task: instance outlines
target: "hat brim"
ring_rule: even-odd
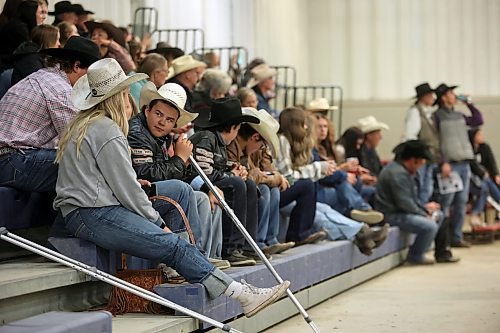
[[[155,85],[149,80],[143,87],[141,91],[140,98],[140,106],[141,110],[144,105],[148,105],[154,100],[161,100],[165,101],[175,108],[179,111],[179,117],[174,128],[179,128],[184,126],[188,124],[198,117],[199,113],[191,113],[177,106],[175,102],[161,95],[157,90]]]
[[[109,38],[114,40],[116,42],[121,46],[125,48],[126,46],[126,42],[123,33],[120,29],[113,25],[109,23],[101,22],[89,21],[87,21],[84,23],[89,31],[90,36],[96,28],[99,28],[107,32]]]
[[[172,53],[174,56],[179,55],[179,56],[184,55],[184,51],[182,49],[175,47],[166,47],[164,48],[157,48],[146,51],[146,54],[156,53],[160,54],[167,53]]]
[[[73,88],[72,95],[72,101],[75,107],[80,110],[86,110],[91,108],[125,89],[133,83],[149,78],[147,74],[137,73],[120,82],[108,92],[105,95],[97,97],[92,96],[90,87],[88,81],[87,75],[82,76],[75,84]]]
[[[218,123],[209,121],[210,120],[196,122],[196,125],[201,128],[206,128],[206,129],[215,127],[220,126],[231,123],[236,123],[234,124],[243,123],[257,124],[261,121],[259,119],[253,116],[247,115],[242,115],[237,117],[225,119],[224,123],[223,121]]]
[[[249,125],[256,130],[259,134],[266,142],[270,150],[273,157],[277,157],[279,149],[279,140],[277,134],[275,133],[270,132],[270,128],[265,126],[264,126],[262,122],[258,124],[250,123]]]
[[[87,53],[81,52],[77,50],[72,49],[58,48],[46,48],[48,49],[43,49],[38,52],[42,54],[48,55],[59,58],[68,59],[66,58],[77,60],[84,60],[91,64],[101,59],[91,55]]]
[[[200,67],[207,67],[207,64],[203,62],[196,60],[193,61],[193,62],[181,70],[182,71],[176,72],[173,67],[173,66],[169,68],[169,72],[167,77],[166,79],[167,81],[173,78],[178,75],[193,69]]]
[[[389,130],[390,128],[387,124],[383,123],[378,123],[363,129],[363,133],[366,134],[376,131],[383,130]]]
[[[453,85],[455,86],[449,86],[447,90],[446,90],[441,94],[437,94],[437,93],[436,89],[435,91],[437,95],[436,98],[435,103],[434,101],[433,106],[437,105],[438,104],[440,99],[447,91],[452,90],[453,90],[459,86],[457,85]]]
[[[435,93],[435,90],[429,90],[431,91],[427,91],[423,93],[413,96],[411,99],[417,99],[421,97],[431,93]]]

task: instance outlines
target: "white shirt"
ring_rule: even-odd
[[[405,130],[404,141],[411,140],[417,140],[421,129],[421,124],[420,113],[417,107],[417,105],[413,105],[408,111],[406,116],[405,125]],[[420,103],[419,104],[428,120],[432,122],[432,115],[435,109],[431,106],[426,106]]]

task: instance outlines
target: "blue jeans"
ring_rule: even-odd
[[[363,224],[347,217],[338,212],[326,204],[318,202],[316,207],[315,224],[316,230],[324,229],[327,233],[327,238],[330,240],[352,240],[360,230]]]
[[[457,172],[461,177],[463,184],[463,191],[442,195],[440,195],[439,202],[444,213],[448,218],[452,210],[452,214],[450,220],[450,226],[452,242],[460,242],[463,238],[462,228],[464,221],[466,206],[468,200],[471,172],[469,162],[454,162],[450,163],[453,171]]]
[[[161,263],[173,268],[191,283],[203,283],[210,297],[215,298],[222,294],[233,280],[212,265],[200,252],[196,247],[183,240],[177,235],[173,233],[166,233],[158,226],[146,219],[121,206],[109,206],[98,208],[79,208],[64,217],[66,228],[75,236],[92,242],[103,248],[114,251],[127,253],[131,255]]]
[[[427,163],[417,170],[417,177],[419,188],[418,196],[421,202],[421,203],[425,204],[429,202],[432,196],[434,188],[434,172],[438,165],[434,163]]]
[[[500,202],[500,188],[492,178],[488,177],[485,180],[488,186],[490,196],[497,202]]]
[[[279,211],[280,192],[278,187],[271,188],[264,184],[260,184],[258,187],[260,191],[260,197],[258,201],[258,212],[259,218],[257,238],[257,243],[260,248],[264,248],[268,245],[278,244],[277,236],[278,238],[280,218]]]
[[[398,214],[389,214],[385,216],[386,220],[390,225],[399,227],[402,231],[410,233],[415,233],[416,237],[414,242],[410,247],[408,254],[408,260],[413,261],[421,261],[431,245],[439,229],[439,223],[424,216],[415,214],[396,213]]]
[[[367,203],[366,203],[360,193],[345,179],[334,187],[326,187],[320,184],[317,184],[317,191],[318,201],[330,205],[334,209],[346,216],[350,216],[351,210],[355,209],[367,211],[373,208]]]
[[[6,186],[30,192],[51,192],[55,190],[58,172],[58,165],[54,163],[56,155],[56,150],[52,149],[30,149],[0,156],[0,186]]]
[[[487,198],[489,194],[489,187],[487,182],[486,179],[481,179],[480,183],[480,187],[476,187],[474,184],[471,184],[470,189],[470,193],[475,196],[475,198],[472,209],[471,213],[475,215],[477,215],[481,214],[484,210],[486,206],[487,200]]]
[[[208,195],[200,191],[194,191],[197,202],[197,206],[200,220],[201,230],[200,248],[201,248],[209,258],[221,259],[222,253],[222,209],[218,206],[215,207],[214,211],[211,211],[211,208]]]

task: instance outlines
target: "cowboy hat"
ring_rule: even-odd
[[[208,119],[203,119],[203,121],[195,121],[195,125],[201,128],[212,128],[217,126],[230,124],[249,123],[259,123],[260,119],[252,115],[243,115],[242,112],[240,101],[233,97],[228,98],[224,98],[213,100],[212,103]]]
[[[172,47],[169,43],[165,42],[158,42],[155,49],[148,50],[145,54],[156,53],[163,55],[172,54],[172,55],[174,59],[184,55],[184,51],[181,49],[177,47]]]
[[[80,4],[73,4],[74,9],[75,7],[76,13],[77,15],[90,14],[95,14],[95,13],[91,11],[86,9]]]
[[[408,140],[396,146],[393,150],[393,152],[396,156],[398,158],[405,160],[413,157],[416,158],[423,158],[427,160],[431,160],[433,158],[428,146],[420,140]]]
[[[191,55],[183,55],[173,60],[168,74],[167,79],[168,80],[184,72],[200,67],[208,67],[205,63],[194,59]]]
[[[114,25],[108,22],[103,22],[87,21],[83,23],[87,26],[87,27],[89,31],[89,35],[92,35],[93,31],[97,28],[99,28],[103,30],[108,34],[108,38],[113,40],[123,47],[126,48],[126,43],[124,35],[122,31]]]
[[[330,106],[327,99],[322,97],[322,98],[315,99],[309,102],[307,109],[308,111],[313,112],[321,112],[338,109],[338,107],[334,106]]]
[[[140,73],[130,76],[126,76],[122,69],[116,60],[112,58],[105,58],[96,62],[89,67],[86,75],[82,76],[76,83],[73,88],[72,95],[72,100],[75,107],[81,110],[87,110],[127,88],[132,83],[148,78],[148,75]]]
[[[63,48],[50,48],[44,49],[39,51],[40,53],[63,59],[67,59],[67,58],[81,61],[83,65],[90,65],[100,59],[100,55],[98,46],[90,40],[86,38],[78,36],[72,36],[67,41]]]
[[[198,113],[191,113],[184,110],[184,108],[187,98],[185,90],[179,85],[175,83],[169,83],[162,85],[158,90],[156,87],[151,81],[147,81],[141,90],[140,99],[140,108],[146,105],[147,106],[154,100],[162,100],[168,102],[168,104],[175,108],[179,111],[179,118],[178,118],[174,128],[178,128],[186,125],[194,120],[198,115]]]
[[[249,107],[242,107],[242,114],[256,117],[261,121],[257,124],[253,123],[249,123],[250,126],[259,133],[266,142],[270,149],[273,157],[277,156],[279,148],[279,140],[277,134],[279,127],[279,122],[272,117],[267,111],[263,109],[259,110]]]
[[[444,83],[442,83],[435,89],[436,97],[436,99],[433,105],[437,105],[440,101],[441,98],[445,93],[458,87],[457,85],[451,86],[449,86]]]
[[[386,124],[382,122],[377,121],[375,117],[373,116],[368,116],[358,120],[358,126],[364,134],[384,129],[389,131],[389,126]]]
[[[425,82],[415,87],[416,95],[414,98],[419,99],[423,96],[430,93],[434,93],[436,91],[430,87],[429,83]]]
[[[248,82],[246,87],[251,88],[257,85],[261,82],[275,75],[276,75],[276,70],[272,68],[270,68],[267,64],[263,63],[255,67],[251,70],[251,78]]]
[[[55,16],[59,15],[60,14],[71,12],[77,13],[78,8],[73,5],[70,1],[60,1],[56,3],[55,3],[53,12],[48,12],[48,15]]]

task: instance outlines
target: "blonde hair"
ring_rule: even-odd
[[[285,136],[289,142],[291,147],[291,158],[293,167],[296,168],[311,163],[312,159],[312,150],[315,144],[314,127],[311,123],[311,118],[308,119],[307,113],[302,109],[294,107],[283,109],[279,118],[280,124],[280,128],[279,132]],[[308,125],[306,130],[303,125]]]
[[[241,104],[245,104],[243,103],[251,96],[256,96],[255,92],[253,89],[245,87],[243,87],[238,89],[237,94],[236,94],[238,99],[240,100]]]
[[[118,93],[110,97],[91,108],[78,113],[73,120],[69,123],[63,136],[59,143],[59,147],[56,158],[56,163],[59,163],[62,159],[66,146],[71,139],[76,143],[76,154],[78,159],[80,155],[80,148],[86,133],[90,125],[95,121],[104,117],[107,117],[114,121],[120,128],[126,137],[128,133],[128,120],[125,113],[123,90]]]

